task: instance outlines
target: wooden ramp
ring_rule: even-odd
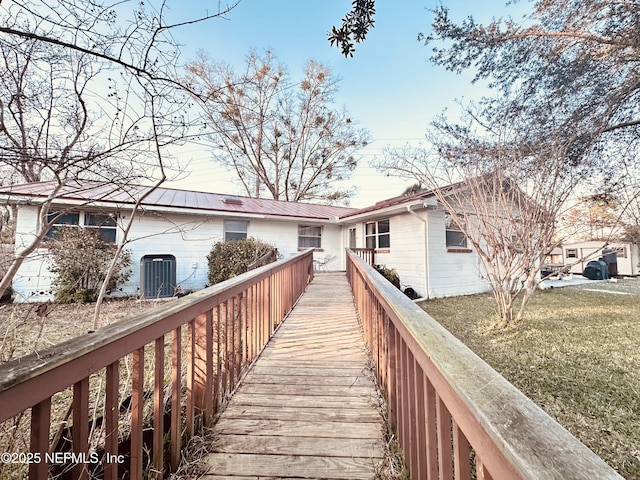
[[[215,451],[206,460],[210,467],[204,479],[285,479],[293,478],[316,479],[372,479],[383,457],[383,423],[379,411],[376,389],[367,365],[367,358],[349,286],[344,273],[317,274],[299,302],[268,345],[216,424]]]

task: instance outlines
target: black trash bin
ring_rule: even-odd
[[[604,260],[596,260],[588,262],[583,274],[586,278],[593,280],[604,280],[609,278],[609,273],[607,265]]]
[[[603,256],[602,259],[607,265],[608,269],[609,277],[614,277],[618,275],[617,258],[617,253],[614,249],[606,248],[602,252]]]

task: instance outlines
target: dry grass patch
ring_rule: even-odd
[[[541,291],[533,299],[524,321],[517,326],[504,330],[488,329],[495,312],[492,297],[481,295],[432,300],[421,303],[422,308],[437,320],[494,368],[626,478],[640,478],[640,346],[640,279],[628,279],[615,283],[601,283]]]
[[[0,363],[32,353],[38,352],[50,347],[91,331],[93,327],[94,304],[47,304],[47,313],[43,316],[38,315],[38,307],[46,304],[33,303],[27,304],[0,304]],[[162,305],[162,301],[141,301],[133,299],[109,300],[103,304],[98,327],[102,327],[131,315]]]

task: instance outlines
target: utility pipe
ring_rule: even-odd
[[[424,299],[430,299],[430,268],[429,239],[428,216],[426,219],[417,214],[413,209],[412,211],[411,205],[407,205],[406,210],[412,215],[417,218],[424,223],[424,254],[425,276],[425,286],[426,290],[425,294]]]

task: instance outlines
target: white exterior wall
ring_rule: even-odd
[[[14,293],[14,298],[16,302],[54,300],[51,291],[51,281],[53,277],[49,270],[46,258],[48,249],[38,249],[23,262],[20,269],[14,278],[12,286]],[[15,243],[16,255],[22,251],[32,243],[35,235],[39,209],[35,206],[22,206],[17,209]]]
[[[206,257],[211,250],[213,244],[222,239],[223,231],[223,223],[221,218],[190,215],[167,214],[163,215],[146,212],[135,219],[129,236],[130,240],[126,247],[132,253],[132,276],[123,289],[122,293],[128,295],[139,295],[141,284],[141,259],[147,255],[173,255],[176,260],[176,283],[180,291],[187,292],[202,289],[207,285],[208,267]],[[117,241],[122,241],[120,235]]]
[[[388,254],[385,249],[376,253],[376,263],[396,270],[400,279],[402,290],[408,287],[413,288],[421,297],[426,295],[425,254],[425,227],[424,222],[409,213],[395,215],[390,217],[390,236],[391,247]],[[424,211],[417,214],[424,218]]]
[[[446,246],[445,221],[445,211],[429,211],[429,246],[430,274],[429,278],[430,288],[430,297],[442,297],[480,293],[489,290],[489,286],[483,278],[477,253],[470,248],[471,252],[449,251]]]
[[[390,239],[390,248],[377,249],[375,253],[375,263],[396,270],[400,279],[402,289],[411,286],[421,297],[426,293],[425,268],[425,227],[424,222],[409,213],[404,213],[381,217],[353,224],[345,225],[344,230],[345,245],[348,245],[348,232],[350,228],[356,228],[356,248],[365,248],[365,226],[367,222],[389,219]],[[424,218],[424,211],[417,214]]]
[[[629,262],[631,271],[630,275],[635,276],[640,275],[640,248],[635,244],[629,244]]]
[[[344,270],[344,259],[341,226],[328,223],[319,223],[302,219],[270,219],[229,216],[144,212],[135,219],[126,248],[132,253],[131,278],[116,295],[136,295],[140,293],[141,259],[146,255],[173,255],[176,259],[176,279],[178,287],[184,292],[199,290],[208,285],[208,271],[207,256],[215,243],[224,239],[224,219],[249,220],[247,235],[274,244],[284,259],[298,252],[298,225],[322,225],[322,249],[314,253],[314,258],[323,259],[327,256],[331,258],[325,267],[329,270]],[[53,277],[48,268],[47,248],[41,248],[27,259],[14,279],[13,285],[15,302],[53,300],[51,285]],[[18,211],[16,231],[16,251],[22,250],[33,239],[37,226],[38,208],[34,206],[21,206]],[[128,218],[126,214],[118,220],[121,226]],[[122,229],[117,232],[117,242],[122,241]]]
[[[326,270],[340,271],[346,269],[343,251],[342,234],[342,227],[336,224],[322,223],[300,219],[284,220],[262,219],[250,219],[248,235],[276,245],[278,251],[283,258],[288,258],[305,249],[298,249],[298,225],[322,225],[322,231],[321,248],[313,252],[314,260],[324,261],[327,257]]]
[[[356,248],[365,248],[365,223],[390,218],[391,249],[378,249],[375,254],[375,263],[397,270],[402,288],[410,286],[422,297],[432,298],[479,293],[487,291],[490,287],[482,278],[477,254],[472,250],[468,252],[458,252],[446,251],[445,216],[443,211],[419,209],[414,211],[420,218],[408,212],[399,213],[373,218],[354,224],[345,224],[344,240],[347,245],[349,228],[356,228]],[[425,230],[425,223],[420,219],[427,219],[428,223]]]

